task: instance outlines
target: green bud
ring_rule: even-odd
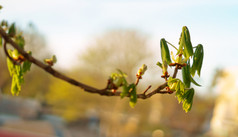
[[[146,70],[147,70],[147,67],[144,63],[141,68],[140,66],[140,68],[137,73],[137,77],[139,77],[143,76]]]

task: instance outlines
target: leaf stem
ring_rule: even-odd
[[[167,41],[166,42],[178,51],[178,50],[174,45]]]

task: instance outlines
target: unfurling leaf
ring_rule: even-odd
[[[17,35],[15,39],[16,44],[17,44],[23,49],[24,49],[25,41],[22,35]]]
[[[203,61],[203,58],[204,54],[203,47],[200,43],[196,48],[193,59],[193,63],[191,69],[191,75],[194,76],[196,71],[197,71],[197,73],[200,77],[201,72],[200,74],[201,70]]]
[[[32,63],[30,61],[26,60],[26,62],[25,60],[22,67],[23,71],[22,69],[23,73],[27,73],[25,72],[30,71],[31,65]],[[30,56],[32,54],[30,50],[28,53]]]
[[[202,86],[196,82],[192,77],[190,74],[190,78],[191,82],[197,86]]]
[[[177,97],[179,104],[181,101],[182,103],[184,99],[184,95],[183,97],[185,90],[185,86],[183,82],[179,80],[177,83],[176,89],[176,93],[175,96]]]
[[[183,81],[185,85],[186,88],[190,88],[191,81],[190,70],[189,71],[190,67],[190,63],[187,63],[187,65],[183,67],[182,68],[182,75]]]
[[[12,95],[18,95],[21,89],[21,85],[24,81],[22,69],[20,65],[14,65],[12,71],[12,82],[11,91]]]
[[[167,44],[165,39],[163,37],[160,42],[161,52],[162,62],[164,63],[165,61],[168,65],[169,64],[171,63],[170,52]]]
[[[142,66],[143,67],[140,67],[136,75],[138,79],[139,78],[143,78],[142,77],[147,69],[147,67],[144,63]]]
[[[12,61],[8,58],[7,59],[7,64],[10,76],[12,76],[14,69],[14,65]]]
[[[120,86],[127,85],[127,83],[126,79],[127,75],[120,70],[118,68],[118,72],[120,73],[112,73],[110,77],[111,79],[112,77],[113,83],[118,89]]]
[[[132,108],[134,108],[136,104],[137,100],[136,86],[135,84],[131,84],[129,91],[130,97],[130,102],[129,103]]]
[[[190,89],[185,93],[184,97],[185,99],[183,103],[183,109],[186,113],[190,111],[192,107],[193,101],[194,91],[193,87],[192,89]]]
[[[185,25],[182,29],[182,31],[179,43],[180,47],[179,45],[179,51],[178,49],[177,55],[181,53],[183,53],[186,60],[188,60],[191,55],[192,57],[193,53],[193,49],[190,38],[190,34],[188,29]]]
[[[158,61],[156,65],[160,67],[162,70],[163,66],[162,68],[162,63],[159,62]]]
[[[30,68],[32,63],[28,61],[25,61],[23,64],[22,70],[23,68],[23,73],[27,73],[25,72],[30,71]]]
[[[191,82],[197,86],[202,86],[196,82],[191,75],[190,70],[190,61],[188,61],[187,65],[182,68],[182,75],[183,81],[186,87],[186,88],[190,88]]]
[[[121,98],[123,98],[129,95],[129,87],[126,86],[128,85],[123,85],[122,87],[122,91],[120,95]]]
[[[57,61],[57,59],[55,55],[54,55],[49,59],[44,59],[44,62],[50,66],[53,66]]]
[[[11,38],[12,37],[16,35],[16,31],[15,24],[14,22],[13,25],[12,23],[9,29],[8,34]]]

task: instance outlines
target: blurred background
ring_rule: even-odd
[[[203,87],[195,87],[196,91],[192,110],[188,113],[184,112],[174,95],[156,95],[146,100],[139,100],[134,109],[130,108],[128,99],[121,99],[117,97],[107,97],[86,93],[79,88],[55,78],[33,65],[31,71],[25,75],[25,80],[20,95],[16,97],[10,94],[11,79],[9,75],[6,63],[6,57],[3,53],[3,49],[0,50],[0,137],[117,137],[234,137],[238,136],[238,78],[237,46],[238,30],[238,1],[232,0],[223,1],[219,0],[206,0],[193,1],[183,0],[179,1],[173,0],[132,0],[128,1],[122,0],[64,0],[58,1],[36,0],[32,1],[28,0],[9,0],[0,2],[3,7],[0,13],[0,20],[7,20],[11,22],[16,22],[17,27],[22,30],[26,40],[26,50],[31,50],[34,57],[39,59],[50,58],[54,53],[57,57],[58,61],[54,68],[65,74],[82,82],[98,88],[105,88],[109,74],[120,69],[128,74],[128,81],[133,82],[137,80],[135,76],[139,67],[143,64],[148,65],[148,69],[139,84],[138,91],[143,91],[148,85],[152,85],[152,89],[163,83],[161,77],[161,69],[155,65],[160,59],[159,39],[163,38],[177,46],[183,26],[187,26],[190,31],[191,39],[193,46],[203,43],[205,54],[201,77],[195,76],[195,78]]]

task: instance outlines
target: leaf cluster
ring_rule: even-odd
[[[12,77],[11,91],[12,95],[18,95],[21,89],[21,85],[24,81],[24,79],[23,75],[28,71],[30,71],[30,68],[32,63],[24,58],[18,51],[17,49],[10,49],[8,50],[6,49],[6,44],[3,44],[3,39],[4,38],[0,37],[1,46],[4,45],[5,47],[4,47],[6,51],[9,56],[7,58],[7,64],[10,76]],[[3,27],[7,33],[9,37],[11,37],[15,43],[19,45],[20,48],[24,49],[25,41],[22,35],[22,33],[17,33],[17,30],[14,23],[13,23],[10,25],[9,26],[7,21],[2,21],[1,23],[1,27]],[[31,55],[31,52],[30,51],[27,53]]]
[[[194,93],[194,89],[190,88],[191,84],[192,83],[197,86],[202,86],[194,80],[195,73],[197,73],[200,77],[203,60],[204,53],[202,44],[199,44],[195,47],[193,47],[191,42],[190,35],[188,28],[185,25],[182,29],[181,35],[179,41],[179,48],[176,48],[175,46],[168,42],[167,42],[163,37],[160,42],[162,63],[158,61],[157,65],[161,68],[162,68],[163,75],[160,77],[165,78],[166,82],[167,80],[168,86],[167,90],[169,90],[172,94],[172,92],[176,92],[175,96],[177,97],[179,103],[182,102],[183,104],[183,109],[187,112],[191,110],[193,97]],[[182,69],[182,80],[176,78],[175,79],[177,71],[171,78],[167,71],[168,67],[168,66],[173,67],[175,67],[176,71],[179,69]],[[177,50],[175,57],[171,51],[171,55],[169,49],[168,44],[170,45]],[[192,65],[190,65],[191,60],[192,61]]]

